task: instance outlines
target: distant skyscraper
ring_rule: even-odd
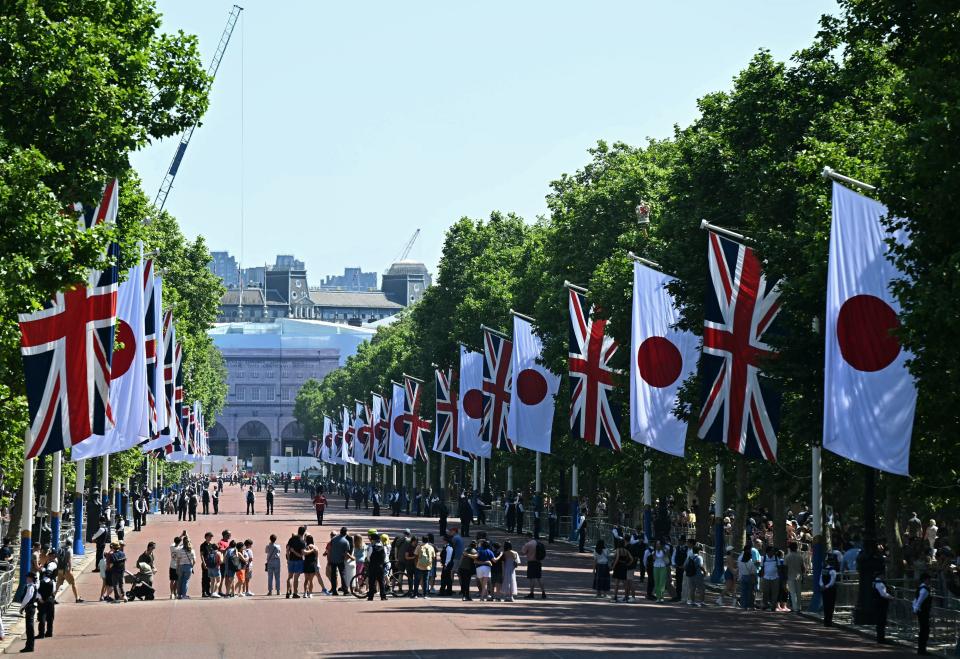
[[[368,291],[377,289],[377,272],[363,272],[360,267],[349,267],[344,269],[344,275],[331,275],[326,277],[320,285],[320,289],[329,289],[353,291]]]
[[[278,270],[304,270],[305,266],[304,262],[295,258],[293,255],[276,255],[274,268]]]
[[[221,278],[224,284],[228,288],[235,288],[239,287],[239,274],[236,259],[226,251],[211,252],[212,258],[208,266],[211,272]]]

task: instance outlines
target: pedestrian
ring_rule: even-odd
[[[929,573],[922,573],[919,578],[919,584],[916,597],[913,602],[912,607],[913,613],[917,615],[918,625],[918,641],[917,650],[918,655],[928,655],[927,648],[926,650],[930,629],[930,617],[932,602],[929,585]]]
[[[655,582],[654,570],[655,556],[655,545],[651,543],[647,545],[642,559],[645,569],[647,577],[646,586],[646,599],[651,601],[655,600],[654,590]]]
[[[209,514],[209,510],[211,497],[209,487],[203,487],[201,494],[202,514],[207,515]]]
[[[772,545],[768,546],[761,565],[761,583],[762,609],[765,610],[775,611],[779,592],[779,566],[780,562],[777,558],[775,549]]]
[[[224,554],[219,548],[218,544],[213,542],[208,542],[208,547],[205,554],[201,549],[201,557],[204,562],[204,573],[207,577],[207,587],[210,598],[220,598],[222,586],[221,581],[221,574],[224,558]]]
[[[577,518],[577,525],[576,529],[578,538],[578,551],[582,553],[585,552],[586,532],[586,516],[581,508]]]
[[[220,493],[222,490],[222,481],[220,485],[211,495],[211,500],[213,507],[213,514],[217,515],[219,511],[219,501]]]
[[[531,538],[522,548],[520,553],[526,559],[527,565],[527,578],[530,584],[530,592],[524,599],[533,599],[535,596],[535,588],[539,586],[541,594],[541,599],[547,599],[542,580],[542,564],[546,554],[546,548],[544,544],[538,540]]]
[[[56,603],[55,576],[57,565],[55,561],[50,561],[41,571],[40,581],[37,586],[38,602],[38,631],[37,638],[52,637]]]
[[[683,589],[684,567],[688,550],[686,535],[680,535],[677,546],[674,550],[672,557],[672,564],[674,571],[674,579],[675,593],[672,600],[676,602],[683,600],[684,593]]]
[[[250,486],[246,494],[246,514],[248,515],[255,514],[254,508],[255,494],[254,496],[253,486]]]
[[[621,538],[614,538],[614,550],[612,566],[613,588],[613,602],[619,601],[618,597],[621,586],[626,590],[625,582],[627,570],[631,560],[629,552],[627,551]],[[603,540],[598,540],[598,545],[602,545]],[[623,602],[627,602],[626,591]],[[607,589],[609,591],[609,584]]]
[[[685,569],[685,581],[690,582],[687,587],[688,597],[687,604],[691,606],[705,607],[705,566],[703,556],[703,544],[695,543],[693,551],[688,553]]]
[[[72,548],[73,539],[69,537],[61,544],[60,548],[57,552],[57,570],[56,591],[59,592],[60,588],[65,581],[70,584],[76,602],[81,604],[84,600],[79,595],[74,576],[72,572],[72,561],[73,557]]]
[[[826,562],[821,572],[821,594],[823,602],[824,616],[824,626],[828,627],[832,626],[832,621],[834,613],[837,595],[837,571],[838,565],[835,559],[831,557]]]
[[[606,598],[609,594],[611,582],[610,567],[610,557],[603,539],[599,539],[596,545],[594,555],[593,588],[598,598]]]
[[[169,548],[170,554],[169,577],[170,599],[174,599],[177,595],[178,591],[179,569],[180,546],[183,539],[183,535],[175,537]]]
[[[298,592],[300,575],[303,573],[304,563],[303,557],[306,546],[304,538],[307,527],[300,526],[296,534],[292,534],[286,545],[286,551],[287,569],[288,575],[286,585],[286,598],[300,599]],[[291,579],[293,582],[293,588],[291,594]]]
[[[503,553],[500,543],[492,543],[491,547],[494,557],[490,578],[494,601],[501,601],[502,595],[501,591],[503,578]]]
[[[516,578],[516,569],[520,562],[520,558],[517,552],[513,550],[511,541],[505,541],[503,545],[502,559],[503,567],[503,573],[501,586],[500,590],[505,602],[513,602],[518,593]]]
[[[370,552],[365,565],[368,589],[367,596],[368,601],[372,601],[379,590],[381,601],[387,600],[385,584],[386,550],[377,531],[373,528],[368,534],[370,545]]]
[[[322,526],[325,509],[327,502],[322,490],[318,490],[317,494],[314,496],[313,501],[316,513],[318,526]]]
[[[749,542],[744,545],[743,552],[740,556],[737,567],[740,581],[740,603],[742,608],[747,609],[754,609],[754,595],[757,577],[756,566],[753,556],[753,550]]]
[[[801,595],[805,568],[802,556],[798,550],[798,544],[795,540],[788,544],[788,552],[784,560],[786,572],[787,585],[791,603],[791,610],[798,614],[802,612],[801,601]]]
[[[419,544],[416,536],[411,536],[404,548],[404,566],[407,578],[408,588],[407,596],[412,598],[416,596],[415,582],[416,570],[416,552]]]
[[[474,561],[477,556],[477,542],[471,541],[469,545],[463,552],[460,559],[457,571],[460,584],[462,601],[472,601],[470,594],[470,587],[472,578],[475,570]],[[505,569],[505,580],[506,578],[506,567]]]
[[[200,559],[204,564],[204,568],[201,575],[202,593],[202,598],[209,598],[211,595],[211,582],[210,575],[211,555],[212,553],[213,564],[216,568],[216,558],[215,553],[216,549],[216,545],[213,541],[213,533],[208,531],[204,535],[204,540],[199,547],[199,553]]]
[[[242,555],[244,567],[243,572],[243,588],[242,595],[246,597],[251,597],[255,595],[251,590],[251,584],[253,572],[254,553],[252,548],[253,544],[252,539],[247,538],[238,549]]]
[[[236,595],[238,578],[238,574],[243,568],[243,560],[236,540],[231,538],[224,553],[225,577],[224,596],[228,598],[232,598]]]
[[[454,570],[454,548],[452,543],[448,537],[444,536],[445,542],[440,553],[441,567],[441,574],[439,594],[442,596],[450,596],[453,592],[453,584],[452,577]]]
[[[447,534],[447,529],[449,510],[444,500],[440,499],[437,503],[438,520],[439,528],[439,535],[444,538]]]
[[[669,569],[670,555],[667,548],[662,541],[657,541],[653,556],[653,568],[655,584],[654,589],[654,593],[655,601],[662,603],[664,600],[664,593]]]
[[[280,585],[281,559],[281,549],[277,542],[277,535],[271,534],[269,538],[269,542],[266,546],[264,551],[265,557],[265,570],[267,574],[268,586],[268,596],[276,594],[279,595]]]
[[[341,527],[339,534],[331,542],[328,558],[331,568],[330,574],[331,586],[331,594],[335,596],[338,595],[338,575],[340,578],[340,583],[339,592],[345,595],[349,594],[348,588],[350,583],[344,583],[345,579],[345,565],[348,555],[352,558],[351,547],[351,542],[346,538],[348,531],[346,527]]]
[[[314,580],[317,575],[318,567],[319,551],[318,547],[314,544],[314,537],[307,533],[304,537],[305,546],[303,555],[304,573],[304,577],[303,594],[304,598],[312,598],[314,587]]]
[[[97,566],[92,572],[100,572],[99,566],[104,554],[105,549],[110,539],[110,533],[106,517],[101,515],[99,522],[99,527],[92,537],[92,541],[96,543],[95,565]]]
[[[39,596],[35,582],[35,574],[29,570],[25,576],[25,587],[20,602],[20,613],[24,618],[25,624],[26,645],[20,652],[33,652],[35,641],[35,630],[34,626],[37,607]]]
[[[895,600],[894,595],[890,592],[892,588],[887,586],[884,575],[882,569],[876,576],[873,583],[875,601],[876,605],[876,635],[878,644],[886,644],[885,632],[887,617],[890,601]]]
[[[490,547],[489,543],[485,538],[478,542],[477,557],[475,560],[476,572],[480,590],[479,595],[480,601],[492,600],[492,596],[490,585],[493,561],[495,557]]]
[[[145,498],[138,495],[134,495],[134,531],[137,532],[141,530],[141,527],[145,519],[147,507]]]
[[[178,586],[178,599],[190,599],[188,592],[189,581],[196,561],[196,556],[189,538],[185,532],[180,547],[178,561],[178,573],[179,577]]]
[[[194,489],[190,487],[189,494],[188,502],[189,516],[189,521],[196,521],[199,499]]]
[[[268,485],[266,493],[266,514],[271,515],[274,513],[274,490],[272,485]]]
[[[717,606],[724,606],[724,597],[727,596],[731,598],[731,604],[736,605],[736,599],[737,559],[732,546],[727,546],[725,549],[723,578],[725,587],[717,599]]]
[[[415,564],[416,576],[413,591],[415,596],[418,596],[418,586],[422,583],[422,597],[426,599],[429,595],[429,573],[433,566],[436,555],[436,550],[430,542],[427,536],[422,536],[420,544],[415,553]],[[493,557],[492,552],[488,551],[490,555],[489,559],[491,566]]]
[[[126,556],[124,550],[125,543],[122,539],[111,545],[112,551],[109,563],[110,578],[110,582],[113,588],[114,600],[126,602],[127,600],[124,588],[124,580]]]

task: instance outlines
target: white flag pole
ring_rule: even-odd
[[[84,541],[83,543],[84,531],[83,525],[84,521],[84,495],[85,473],[86,460],[81,460],[76,463],[76,477],[75,482],[73,507],[74,527],[73,554],[77,556],[81,556],[85,554]]]
[[[51,476],[51,500],[50,504],[51,518],[51,548],[56,551],[60,548],[61,515],[62,511],[62,490],[61,486],[62,474],[62,451],[58,451],[51,456],[52,461]]]

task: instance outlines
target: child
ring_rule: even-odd
[[[597,598],[606,598],[610,590],[610,578],[609,555],[606,549],[604,539],[598,539],[594,555],[594,576],[593,585]]]

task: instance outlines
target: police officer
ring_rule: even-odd
[[[268,485],[266,493],[266,514],[273,514],[274,510],[274,489],[272,485]]]
[[[836,603],[837,591],[837,572],[835,560],[828,559],[821,573],[821,593],[823,601],[824,615],[824,624],[827,628],[831,626]]]
[[[889,604],[894,598],[887,585],[882,571],[876,575],[873,583],[877,612],[877,619],[876,623],[877,639],[878,644],[882,644],[886,643],[885,634]]]
[[[930,574],[922,573],[919,579],[919,584],[916,597],[912,606],[913,612],[918,616],[918,655],[928,655],[926,648],[930,629],[930,617],[932,602],[928,583]]]
[[[34,652],[35,630],[34,626],[37,603],[39,597],[35,583],[35,574],[31,571],[26,574],[26,583],[24,592],[21,601],[20,612],[24,617],[25,621],[26,643],[21,652]]]
[[[57,561],[52,561],[45,566],[41,572],[40,582],[37,588],[39,597],[38,612],[39,631],[38,638],[52,637],[56,603],[55,596],[56,592],[55,583],[55,577],[57,570]]]

